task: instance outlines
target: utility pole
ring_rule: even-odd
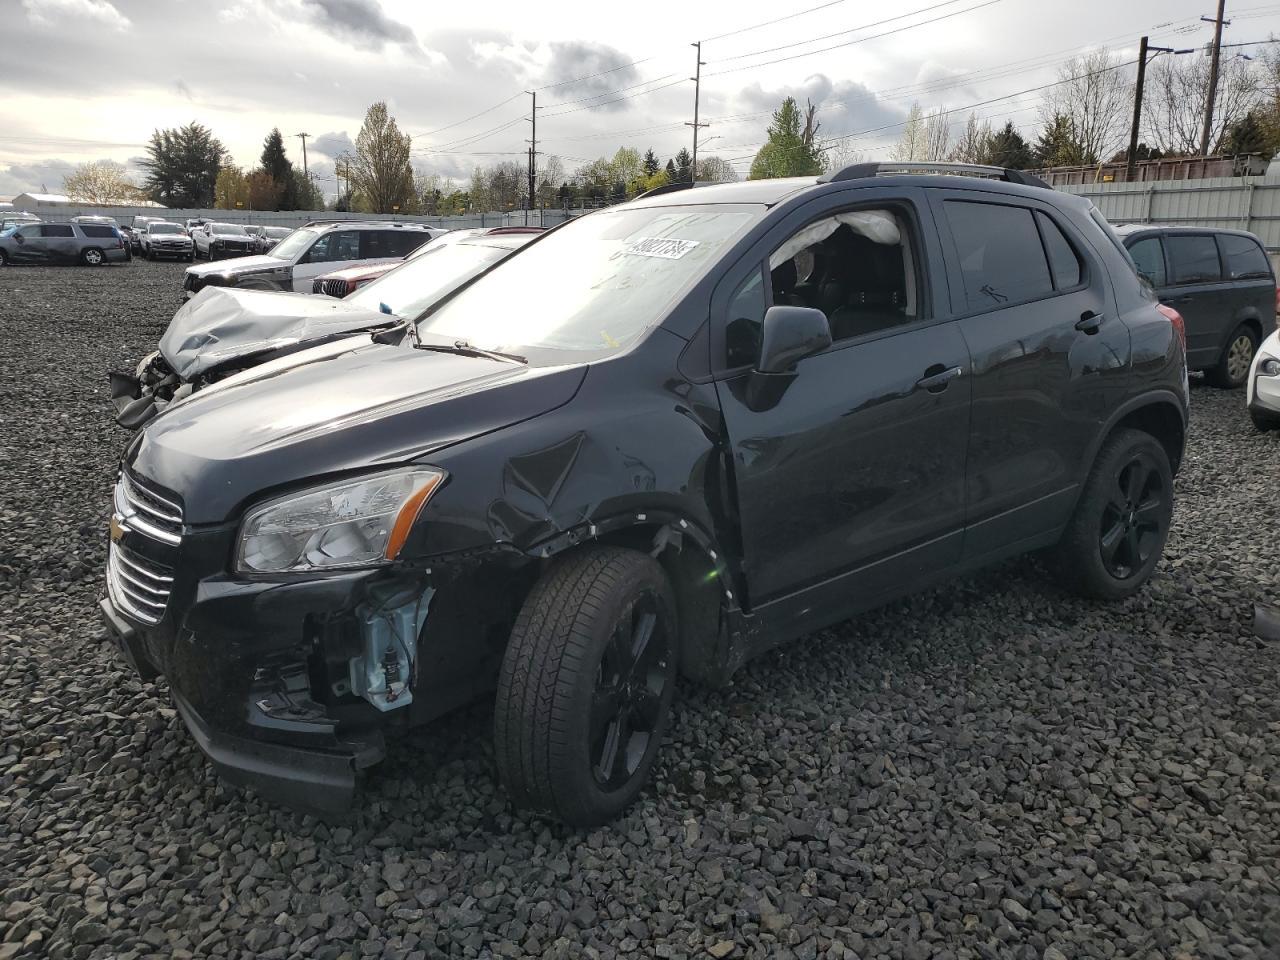
[[[1136,151],[1138,146],[1145,75],[1148,51],[1148,36],[1142,36],[1140,40],[1135,88],[1134,108],[1126,167],[1126,182],[1133,182],[1136,168]]]
[[[1208,156],[1213,115],[1215,104],[1219,71],[1222,29],[1224,24],[1225,0],[1218,0],[1217,15],[1212,21],[1215,27],[1211,58],[1210,74],[1205,109],[1200,149],[1200,153],[1203,158]],[[1200,17],[1202,21],[1210,22],[1208,17]]]
[[[536,162],[536,112],[537,108],[536,99],[536,91],[530,91],[532,102],[530,119],[531,125],[531,135],[528,159],[528,195],[526,210],[532,210],[535,202]]]
[[[701,40],[692,44],[696,51],[695,77],[689,78],[695,82],[694,120],[691,124],[685,123],[693,128],[692,166],[690,172],[690,184],[696,184],[698,144],[698,135],[700,127],[709,125],[699,123],[700,83],[700,67],[705,64],[701,59]]]
[[[303,162],[303,172],[310,181],[310,175],[307,164],[306,149],[306,139],[311,135],[308,133],[303,132],[296,134],[301,140],[302,144]]]

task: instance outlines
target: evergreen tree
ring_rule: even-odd
[[[1096,163],[1097,158],[1087,153],[1081,145],[1076,135],[1074,125],[1069,117],[1057,113],[1046,124],[1034,148],[1035,162],[1041,166],[1075,166]]]
[[[773,116],[773,120],[767,131],[768,140],[755,157],[748,178],[755,179],[815,175],[821,173],[824,167],[823,151],[816,145],[817,126],[812,105],[803,119],[794,98],[787,97]]]
[[[145,187],[150,199],[171,207],[212,207],[218,174],[226,154],[225,149],[206,127],[193,121],[185,127],[155,130],[146,149],[147,157],[140,165],[148,172]]]
[[[643,163],[643,170],[646,177],[651,177],[659,171],[660,167],[660,163],[654,154],[652,149],[647,149],[644,156]]]
[[[298,183],[293,166],[287,157],[282,136],[278,128],[274,128],[264,140],[263,150],[261,156],[261,167],[277,185],[279,192],[279,209],[284,210],[298,209]]]
[[[1032,166],[1034,159],[1031,151],[1025,140],[1009,120],[1004,127],[992,136],[989,142],[986,162],[992,165],[1014,169],[1025,169]]]
[[[665,171],[667,175],[667,182],[670,183],[676,182],[677,171],[673,160],[669,159],[666,164]]]
[[[679,182],[683,183],[692,181],[692,159],[691,155],[687,149],[682,147],[675,157],[674,162],[675,172],[671,182]]]
[[[1228,155],[1234,155],[1254,153],[1266,153],[1269,157],[1274,151],[1274,147],[1262,122],[1255,111],[1251,110],[1239,121],[1232,126],[1224,139],[1221,153]]]

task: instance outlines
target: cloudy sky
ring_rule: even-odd
[[[1015,94],[1054,80],[1061,63],[1073,54],[1103,44],[1132,60],[1140,34],[1178,48],[1201,45],[1211,37],[1209,0],[1080,0],[1071,4],[1028,0],[794,0],[705,0],[696,4],[625,5],[565,0],[552,5],[496,0],[482,4],[380,0],[0,0],[0,196],[44,188],[57,192],[64,174],[81,161],[111,159],[134,167],[152,130],[196,120],[210,127],[241,165],[255,165],[264,135],[276,125],[286,134],[295,163],[301,157],[295,132],[309,132],[308,164],[327,192],[335,189],[333,157],[351,147],[369,103],[385,99],[402,129],[414,136],[414,162],[421,169],[464,180],[477,164],[525,157],[531,89],[537,91],[539,151],[560,157],[567,171],[620,146],[651,147],[664,159],[689,142],[693,105],[694,40],[703,40],[702,153],[728,158],[744,175],[774,107],[789,93],[819,104],[822,133],[871,158],[884,156],[912,102],[955,109],[958,123],[969,105],[998,126],[1009,119],[1029,133],[1036,127],[1037,93]],[[1252,42],[1280,32],[1280,4],[1240,0],[1228,5],[1227,42]]]

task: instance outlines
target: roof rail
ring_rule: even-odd
[[[990,165],[932,161],[896,161],[892,162],[867,162],[850,165],[832,173],[819,177],[819,182],[838,182],[875,177],[886,174],[947,174],[982,177],[1028,186],[1053,189],[1048,183],[1033,174],[1020,170]]]

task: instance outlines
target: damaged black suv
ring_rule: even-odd
[[[415,318],[288,356],[219,382],[162,412],[129,445],[115,494],[104,616],[125,653],[143,674],[163,673],[191,735],[224,775],[279,800],[326,810],[349,805],[359,773],[384,756],[384,738],[494,689],[497,770],[513,800],[583,825],[615,817],[642,789],[662,739],[677,676],[722,684],[751,656],[934,581],[1027,551],[1045,549],[1062,583],[1089,597],[1119,599],[1142,587],[1160,557],[1169,527],[1187,414],[1185,345],[1092,205],[1013,170],[861,164],[821,178],[758,181],[662,192],[564,224]]]

